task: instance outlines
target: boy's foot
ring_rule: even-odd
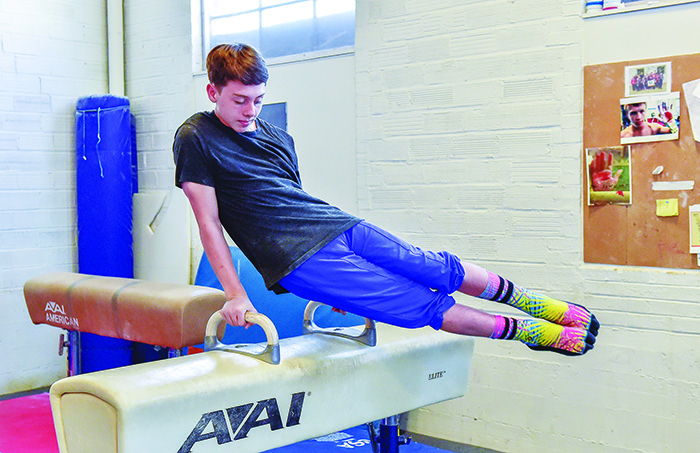
[[[567,306],[566,310],[557,315],[553,315],[551,320],[544,316],[543,318],[560,325],[568,327],[576,327],[586,330],[594,336],[597,336],[599,330],[600,324],[595,316],[583,306],[569,302],[560,301]]]
[[[544,350],[572,356],[582,355],[594,347],[596,337],[588,331],[580,328],[562,326],[545,321],[537,320],[521,320],[517,320],[518,326],[518,335],[515,337],[533,350]]]
[[[537,294],[515,284],[510,281],[488,271],[488,283],[486,289],[479,297],[506,304],[525,312],[536,318],[543,319],[562,326],[583,329],[596,337],[600,324],[592,313],[583,306],[555,299],[548,296]]]
[[[562,326],[582,329],[588,332],[595,337],[598,333],[600,325],[597,319],[589,310],[582,306],[574,303],[563,301],[546,296],[542,296],[526,291],[522,298],[528,303],[521,303],[515,306],[537,318],[543,319]]]

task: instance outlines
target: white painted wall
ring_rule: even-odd
[[[700,393],[698,272],[584,264],[582,256],[582,70],[583,64],[696,52],[700,4],[583,21],[581,0],[508,0],[484,1],[358,0],[356,48],[359,203],[361,214],[422,246],[449,249],[529,288],[589,306],[603,323],[595,350],[580,359],[533,352],[516,342],[477,341],[469,391],[464,398],[412,412],[407,425],[419,433],[508,452],[567,452],[695,451],[700,425]],[[494,312],[516,314],[489,303],[461,297],[461,302]],[[649,47],[642,52],[630,48],[640,42]],[[664,20],[648,20],[653,13]]]
[[[58,2],[43,0],[29,0],[20,2],[0,1],[0,351],[0,395],[48,385],[66,373],[65,357],[57,356],[59,329],[46,326],[35,326],[31,323],[22,294],[23,283],[29,278],[43,272],[76,270],[74,157],[75,153],[74,126],[75,107],[78,97],[106,92],[106,75],[105,4],[88,0]]]

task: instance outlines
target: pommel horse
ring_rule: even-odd
[[[227,345],[220,342],[222,319],[218,311],[226,300],[222,291],[206,288],[64,273],[43,275],[26,282],[25,297],[33,321],[75,330],[84,328],[96,333],[179,349],[205,340],[205,352],[64,378],[51,385],[50,400],[60,453],[219,452],[259,452],[317,437],[463,395],[466,389],[473,346],[472,338],[447,334],[428,328],[409,330],[365,320],[365,325],[354,328],[320,328],[313,321],[314,310],[321,304],[310,302],[303,317],[305,335],[279,340],[273,323],[261,313],[248,314],[246,319],[264,329],[268,344],[248,345]],[[61,317],[47,316],[59,312]]]

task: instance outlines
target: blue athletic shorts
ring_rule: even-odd
[[[441,327],[444,313],[456,303],[450,295],[461,286],[465,273],[458,257],[446,252],[439,253],[424,251],[367,222],[361,222],[332,241],[279,282],[284,288],[300,297],[324,303],[336,308],[381,322],[408,328],[416,328],[428,325],[437,330]]]

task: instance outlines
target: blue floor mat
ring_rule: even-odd
[[[370,443],[368,431],[366,427],[362,425],[335,433],[317,438],[304,441],[291,445],[275,449],[268,450],[268,453],[324,453],[339,452],[351,450],[364,453],[371,453],[372,449]],[[401,453],[438,453],[447,451],[432,447],[412,442],[407,445],[403,445],[398,448]]]

